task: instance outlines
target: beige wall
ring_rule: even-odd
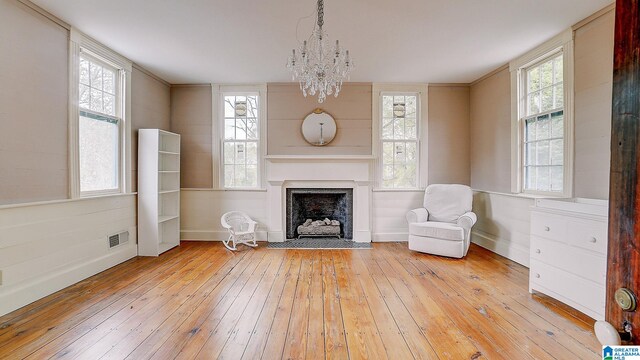
[[[470,86],[463,85],[445,86],[429,86],[428,95],[428,146],[429,150],[428,169],[428,183],[449,183],[470,184],[470,154],[469,150],[470,138]]]
[[[609,189],[610,149],[612,91],[614,23],[615,17],[614,11],[610,11],[604,15],[576,30],[574,43],[575,67],[575,158],[574,192],[576,197],[608,199]]]
[[[181,135],[181,188],[212,188],[212,88],[208,85],[195,85],[193,86],[171,86],[171,131]]]
[[[137,141],[138,137],[137,130],[147,128],[157,128],[170,131],[170,85],[148,74],[144,71],[134,66],[132,73],[132,99],[131,103],[132,133],[132,167],[132,183],[133,191],[137,190]]]
[[[470,173],[471,187],[475,189],[509,193],[511,190],[511,172],[510,167],[511,145],[511,105],[510,74],[508,68],[504,68],[496,73],[472,85],[470,91]]]
[[[0,0],[0,205],[68,198],[67,136],[68,126],[68,31],[15,0]]]
[[[267,155],[370,155],[372,150],[371,138],[372,130],[372,88],[371,84],[350,83],[343,86],[338,98],[330,96],[321,104],[317,102],[317,97],[304,97],[297,83],[275,83],[268,84],[267,109]],[[333,116],[337,124],[337,135],[331,143],[322,147],[312,146],[305,141],[300,131],[303,118],[317,108],[321,108]]]

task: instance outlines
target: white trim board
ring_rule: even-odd
[[[472,230],[471,235],[471,242],[495,253],[520,264],[526,267],[529,267],[529,261],[530,257],[528,249],[521,245],[511,242],[506,239],[502,239],[490,234],[477,230]]]

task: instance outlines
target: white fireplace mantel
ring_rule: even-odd
[[[267,156],[267,176],[268,220],[268,242],[281,242],[286,240],[285,221],[286,188],[353,188],[353,240],[359,242],[371,242],[371,198],[373,163],[374,156],[335,156],[331,157],[321,156],[312,157],[308,156],[293,156],[279,157]]]

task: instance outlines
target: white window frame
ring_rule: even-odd
[[[213,142],[212,146],[213,172],[213,188],[217,189],[235,191],[261,191],[265,190],[265,163],[264,156],[266,152],[266,138],[267,92],[267,88],[266,84],[251,84],[249,85],[212,85],[212,112],[214,120],[212,128],[212,136]],[[225,127],[224,118],[224,100],[225,96],[243,96],[258,96],[258,133],[259,133],[257,149],[258,149],[257,160],[257,187],[225,187],[224,178],[224,133]]]
[[[132,188],[131,171],[131,82],[132,62],[74,28],[71,28],[69,52],[69,139],[70,187],[70,197],[74,198],[100,196],[124,193],[130,193]],[[118,188],[112,190],[90,191],[81,192],[80,186],[79,141],[79,65],[81,52],[85,52],[91,57],[109,66],[118,69],[117,75],[121,93],[120,99],[116,99],[118,116],[121,120],[119,127],[119,175]]]
[[[373,122],[372,141],[372,155],[376,158],[375,167],[375,186],[374,191],[409,191],[422,190],[426,187],[427,181],[427,170],[428,148],[427,144],[428,124],[428,84],[385,84],[373,83],[372,102],[373,106],[372,111]],[[416,112],[417,110],[416,123],[417,138],[416,141],[416,186],[409,188],[389,188],[383,187],[383,161],[382,146],[383,142],[381,129],[382,125],[382,109],[383,103],[381,98],[386,95],[417,95]]]
[[[538,196],[561,197],[573,197],[574,149],[574,78],[573,29],[568,29],[520,57],[509,63],[511,79],[511,191],[515,193]],[[524,190],[524,166],[525,162],[524,139],[525,124],[523,120],[526,116],[526,95],[525,70],[558,54],[563,54],[564,128],[563,192],[559,192]]]

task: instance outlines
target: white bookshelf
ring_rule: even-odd
[[[156,256],[180,244],[180,135],[157,129],[140,129],[138,147],[138,255],[143,256]]]

